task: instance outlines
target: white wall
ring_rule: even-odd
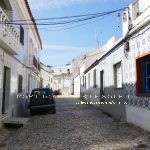
[[[150,131],[150,112],[149,110],[136,107],[132,106],[126,106],[126,110],[127,120],[128,122],[136,125],[146,130]]]
[[[49,72],[47,69],[47,67],[42,67],[41,70],[41,75],[43,83],[43,87],[46,87],[53,88],[53,83],[50,81],[53,80],[53,75],[50,73]],[[43,68],[45,69],[42,69]]]
[[[139,10],[141,14],[138,16],[136,15],[137,13],[138,8],[135,8],[135,3],[133,3],[129,5],[129,10],[127,7],[126,10],[123,12],[126,12],[127,16],[126,15],[127,19],[124,23],[123,21],[123,36],[125,36],[129,31],[129,24],[132,24],[132,28],[136,27],[140,24],[143,23],[150,18],[149,13],[150,15],[150,1],[148,0],[139,0]],[[129,16],[131,19],[131,21],[129,21]]]
[[[126,81],[126,91],[129,96],[130,94],[129,100],[128,98],[129,104],[127,107],[127,121],[141,127],[145,129],[150,130],[150,118],[149,120],[150,112],[150,102],[147,107],[146,105],[145,107],[145,102],[148,101],[150,101],[150,98],[147,96],[138,96],[136,93],[136,59],[142,56],[146,56],[146,55],[150,54],[150,28],[149,30],[150,25],[147,26],[134,35],[133,34],[131,38],[129,41],[130,45],[130,49],[129,56],[125,63],[125,74],[124,74]]]
[[[80,76],[79,75],[75,78],[74,79],[74,95],[81,97],[80,96]]]
[[[89,71],[85,74],[85,75],[87,79],[87,86],[88,84],[88,75],[90,72],[90,88],[88,87],[85,89],[84,87],[82,91],[87,96],[86,100],[93,103],[98,102],[101,100],[100,89],[100,71],[104,70],[104,88],[105,88],[104,92],[104,96],[106,96],[105,101],[106,102],[111,102],[112,100],[112,99],[108,97],[113,96],[114,96],[115,93],[116,97],[113,101],[116,102],[116,105],[103,105],[105,106],[99,105],[95,105],[93,106],[99,107],[105,112],[110,114],[117,119],[126,120],[125,109],[125,105],[123,104],[119,104],[119,100],[123,102],[125,101],[125,94],[124,90],[125,78],[123,75],[123,88],[121,89],[116,89],[114,83],[114,65],[117,63],[122,61],[122,70],[124,70],[124,63],[123,63],[125,59],[124,52],[124,45],[120,46],[113,52],[109,54],[99,62],[99,64],[94,67]],[[93,72],[95,68],[96,70],[96,78],[97,86],[96,88],[92,87],[94,86],[94,79]],[[120,94],[123,98],[121,100],[117,97],[119,97]]]
[[[38,52],[39,52],[40,47],[40,43],[35,31],[36,30],[30,29],[30,31],[24,28],[24,45],[23,47],[20,43],[20,49],[18,55],[13,56],[7,53],[6,54],[6,49],[2,49],[0,48],[0,124],[2,118],[10,116],[21,116],[23,115],[26,108],[26,103],[27,99],[23,98],[28,92],[29,95],[32,89],[32,88],[36,88],[38,85],[39,79],[39,75],[35,74],[33,70],[29,69],[25,66],[29,64],[28,54],[30,53],[29,43],[29,39],[32,38],[34,43],[34,47],[37,48]],[[3,82],[3,74],[4,66],[9,67],[11,72],[10,90],[9,107],[9,113],[4,115],[1,114],[2,112],[2,102]],[[28,12],[26,8],[26,6],[23,0],[19,0],[13,1],[15,0],[10,0],[11,5],[13,10],[13,19],[16,20],[26,20],[31,19]],[[22,96],[19,98],[17,98],[18,92],[18,75],[22,75],[23,79],[22,88],[22,93],[18,93]],[[30,89],[29,94],[28,91],[28,74],[32,75],[32,79],[30,79]],[[20,30],[18,27],[17,31],[20,32]],[[37,54],[38,57],[38,53]]]
[[[70,75],[66,74],[58,74],[60,75],[56,74],[58,75],[53,74],[53,90],[57,90],[60,89],[62,93],[62,94],[67,95],[68,95],[72,94],[73,90],[73,78],[71,74]]]
[[[72,73],[73,69],[72,63],[71,65],[68,65],[64,66],[66,65],[60,66],[55,66],[50,69],[54,71],[54,73],[66,73],[67,74],[68,73],[67,70],[70,69],[70,73]]]

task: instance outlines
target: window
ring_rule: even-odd
[[[114,65],[114,84],[116,88],[122,88],[122,83],[123,85],[122,78],[122,69],[121,62],[120,62]]]
[[[144,1],[140,0],[136,0],[134,4],[133,2],[133,9],[132,7],[133,11],[133,19],[135,19],[145,11],[150,5],[150,4],[149,0],[142,0]]]
[[[23,46],[24,44],[24,30],[22,26],[20,26],[20,42]]]
[[[90,72],[88,75],[88,88],[90,88]]]
[[[67,69],[67,74],[70,74],[70,69]]]
[[[52,96],[53,95],[51,90],[47,89],[42,89],[40,90],[33,90],[31,94],[32,96],[37,97],[43,97],[44,95],[44,97],[48,96]]]
[[[146,92],[150,92],[150,60],[146,60],[143,62],[143,66],[144,78],[144,91]]]
[[[93,74],[93,78],[94,88],[96,88],[97,87],[96,82],[96,69],[94,69]]]
[[[18,93],[22,93],[22,84],[23,78],[20,74],[18,77]]]
[[[150,55],[143,57],[136,60],[136,71],[137,77],[136,88],[137,94],[146,94],[150,93]]]

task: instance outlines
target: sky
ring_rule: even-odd
[[[64,65],[71,62],[75,58],[86,53],[88,51],[98,48],[98,43],[95,41],[99,40],[101,45],[105,44],[110,38],[114,35],[118,37],[122,35],[121,19],[118,19],[118,13],[110,15],[100,18],[96,18],[96,19],[71,25],[64,25],[60,27],[49,27],[47,29],[40,29],[43,28],[47,28],[42,26],[38,26],[42,42],[43,48],[40,54],[40,58],[41,62],[45,64],[45,65],[58,66]],[[33,15],[35,19],[40,18],[47,18],[58,17],[69,16],[94,13],[103,12],[119,9],[127,6],[135,0],[37,0],[29,0],[29,2]],[[120,27],[117,26],[120,25]]]

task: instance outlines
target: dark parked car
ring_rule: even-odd
[[[59,90],[54,90],[54,92],[53,92],[55,96],[60,95],[62,95],[61,89],[57,89]]]
[[[40,110],[52,110],[53,114],[54,113],[56,112],[55,105],[55,101],[53,97],[53,91],[51,89],[47,88],[36,88],[38,89],[34,89],[31,93],[30,98],[30,110],[31,116],[35,111]]]

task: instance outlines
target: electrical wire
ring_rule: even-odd
[[[98,17],[105,16],[103,15],[97,15],[99,16],[95,16],[84,18],[72,20],[63,21],[59,22],[49,22],[37,23],[36,25],[40,26],[51,26],[49,25],[53,26],[61,24],[63,25],[64,24],[76,23],[84,21],[93,19]],[[35,25],[34,23],[27,23],[29,24],[25,23],[13,23],[5,22],[6,24],[21,25]],[[109,15],[107,14],[106,14],[104,15]]]
[[[94,16],[86,18],[77,19],[73,20],[69,20],[61,22],[57,22],[59,24],[55,24],[56,22],[54,23],[55,22],[47,24],[48,22],[40,24],[36,24],[37,25],[44,25],[49,27],[44,28],[40,28],[38,27],[39,30],[48,31],[59,31],[71,29],[81,26],[95,22],[100,20],[101,18],[94,21],[93,21],[83,24],[78,25],[65,28],[60,29],[56,29],[59,28],[63,26],[61,25],[65,25],[66,27],[66,25],[70,26],[72,24],[77,23],[82,21],[86,21],[92,19],[94,19],[98,17],[102,17],[104,18],[105,15],[108,15],[113,13],[119,11],[123,10],[123,7],[122,9],[114,10],[115,11],[110,11],[106,13],[107,12],[100,13],[103,15]],[[32,25],[32,24],[22,24],[7,22],[7,24],[12,24],[16,27],[14,28],[20,28],[20,25]],[[34,26],[33,28],[31,27],[24,27],[24,29],[34,29]],[[56,30],[47,30],[52,28],[53,29],[54,29]],[[82,16],[87,16],[85,15],[79,15]],[[47,26],[49,25],[54,25],[52,26]],[[78,16],[74,16],[72,17],[77,17]],[[66,17],[61,17],[64,18]],[[71,17],[73,16],[69,16]],[[61,18],[60,16],[59,18]],[[35,25],[34,23],[33,26],[34,25]],[[5,23],[6,25],[6,22]]]
[[[111,12],[121,11],[125,9],[126,7],[123,8],[111,11],[102,12],[89,14],[76,15],[72,16],[67,16],[59,17],[47,18],[43,18],[33,19],[36,21],[51,20],[56,20],[60,19],[58,20],[62,19],[75,18],[81,17],[85,17],[99,15],[103,15],[108,13]],[[19,20],[7,21],[10,22],[23,22],[26,21],[24,22],[31,21],[32,23],[32,20],[28,19],[26,20]]]
[[[123,10],[124,8],[116,10],[112,11],[109,11],[104,13],[98,14],[91,16],[86,17],[77,19],[66,20],[64,21],[50,22],[35,23],[20,23],[5,21],[0,22],[2,23],[16,25],[36,25],[34,24],[38,25],[51,26],[58,25],[62,24],[60,25],[74,23],[82,22],[88,20],[89,20],[103,16],[109,15],[110,14]]]
[[[82,24],[81,24],[74,26],[69,27],[60,29],[57,29],[58,28],[62,27],[62,25],[54,26],[56,27],[52,26],[54,27],[39,28],[38,29],[38,30],[49,31],[59,31],[69,29],[75,28],[81,26],[82,26],[93,23],[93,22],[97,22],[103,19],[105,17],[98,19],[94,21],[89,22]],[[16,25],[15,24],[14,28],[20,28],[20,26]],[[23,28],[26,29],[33,29],[35,28],[25,27]],[[50,29],[55,29],[57,30],[48,30]],[[71,26],[69,25],[64,25],[67,26]]]
[[[80,26],[84,26],[88,24],[91,24],[91,23],[97,22],[105,18],[101,18],[94,21],[91,21],[83,24],[80,24],[75,26],[70,26],[70,25],[67,25],[67,26],[70,26],[70,27],[62,28],[62,25],[56,26],[56,27],[38,28],[38,30],[41,30],[41,31],[64,31],[64,30],[74,29],[74,28],[80,27]],[[24,28],[24,29],[34,29],[34,28]],[[15,26],[15,28],[20,28],[20,26],[18,27],[18,26]],[[65,25],[66,26],[66,25]],[[61,27],[61,28],[60,27]],[[58,29],[57,28],[58,28]],[[60,28],[60,29],[59,28]]]

